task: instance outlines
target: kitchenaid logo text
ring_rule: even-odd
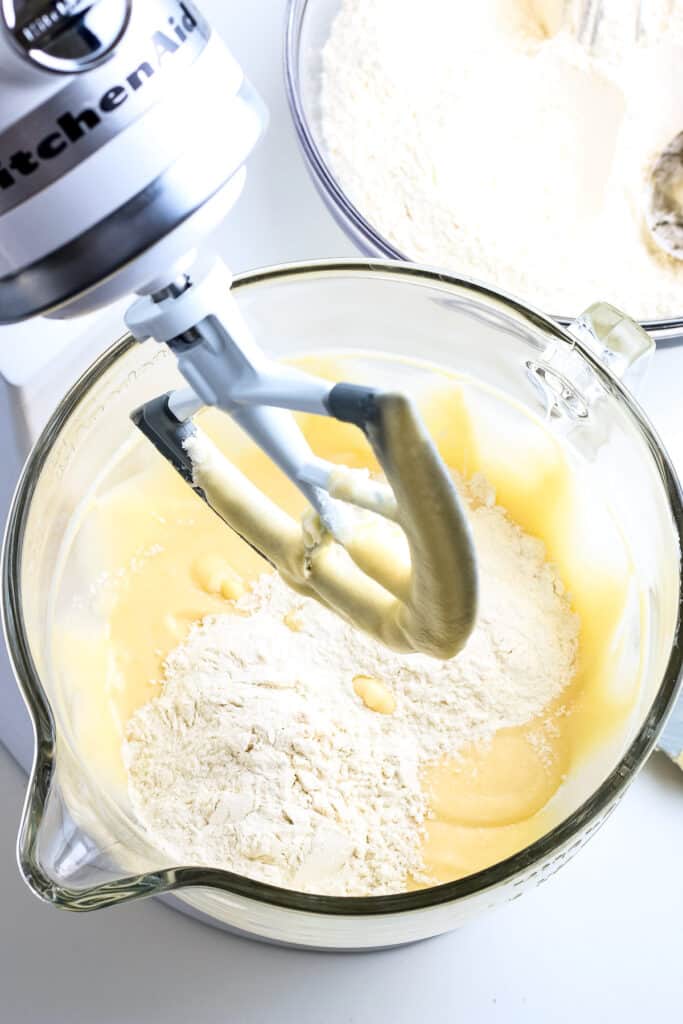
[[[59,94],[45,105],[45,112],[50,107],[50,128],[45,132],[46,120],[41,117],[42,130],[29,133],[24,125],[18,124],[22,145],[0,160],[0,213],[17,204],[11,201],[15,192],[23,193],[17,197],[20,202],[59,177],[116,135],[150,106],[146,102],[142,109],[131,110],[131,118],[120,118],[126,111],[125,106],[144,92],[145,86],[176,59],[178,54],[189,49],[197,51],[196,40],[202,49],[209,33],[187,3],[172,4],[178,13],[169,17],[167,26],[151,35],[148,55],[115,84],[111,84],[96,100],[78,108],[54,109],[55,102],[64,103],[63,95]],[[64,90],[82,96],[83,87],[78,80]],[[4,152],[7,139],[15,137],[14,126],[0,140]],[[24,139],[34,140],[25,145]]]

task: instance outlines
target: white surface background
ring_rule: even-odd
[[[0,1021],[60,1024],[118,1024],[178,1021],[295,1024],[378,1022],[600,1021],[680,1018],[683,1004],[683,776],[664,756],[655,755],[601,831],[573,861],[539,889],[456,933],[398,951],[360,955],[311,954],[266,947],[200,925],[152,901],[89,915],[69,915],[40,904],[20,881],[14,858],[14,843],[26,778],[9,756],[0,750]],[[269,137],[251,163],[247,192],[230,221],[220,247],[235,269],[292,259],[353,254],[353,248],[332,223],[310,185],[294,142],[281,83],[281,30],[285,0],[204,0],[203,7],[223,32],[272,111]],[[683,467],[683,416],[678,412],[683,352],[660,352],[643,398],[679,466]]]

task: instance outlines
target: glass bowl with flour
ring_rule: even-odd
[[[4,562],[4,609],[10,649],[37,733],[37,755],[19,843],[22,871],[39,896],[79,911],[170,892],[182,908],[218,925],[278,941],[319,948],[370,948],[397,944],[445,931],[536,884],[567,860],[600,824],[646,759],[677,693],[683,646],[679,634],[681,499],[669,462],[634,401],[600,361],[634,372],[651,347],[644,333],[602,308],[585,347],[551,320],[485,287],[396,262],[363,260],[282,267],[237,278],[234,294],[253,331],[272,355],[297,361],[321,374],[406,390],[415,398],[468,506],[481,569],[482,593],[477,627],[463,655],[448,662],[390,651],[286,587],[158,458],[130,422],[130,410],[178,383],[171,355],[124,338],[103,355],[66,397],[31,454],[10,518]],[[210,413],[205,428],[253,481],[294,514],[297,499],[265,458]],[[372,468],[363,436],[356,428],[317,418],[302,423],[316,451],[351,466]]]
[[[314,180],[334,216],[363,252],[434,265],[494,285],[566,321],[599,297],[629,311],[661,339],[683,336],[683,264],[660,252],[651,240],[644,219],[647,179],[655,156],[683,126],[683,0],[659,0],[642,6],[648,17],[637,26],[637,0],[608,0],[593,52],[586,53],[563,22],[562,11],[572,7],[554,0],[488,0],[475,4],[449,0],[314,0],[290,0],[286,61],[288,92],[295,125]]]

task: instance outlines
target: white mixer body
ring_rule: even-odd
[[[193,4],[176,0],[135,0],[121,42],[92,70],[56,74],[31,62],[16,49],[8,32],[0,30],[0,323],[12,323],[41,314],[64,319],[99,309],[134,291],[153,290],[160,274],[165,279],[224,217],[241,192],[246,172],[243,164],[265,128],[266,111],[229,52]],[[100,0],[99,11],[105,11],[108,0]]]

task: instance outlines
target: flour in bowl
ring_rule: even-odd
[[[683,265],[654,249],[644,222],[645,183],[655,156],[683,128],[683,0],[604,0],[605,14],[592,56],[561,23],[562,2],[551,0],[343,0],[322,54],[321,125],[328,160],[343,189],[368,222],[408,258],[492,283],[556,314],[575,315],[600,298],[642,318],[668,317],[683,313]],[[639,5],[643,12],[636,39]]]
[[[498,729],[529,722],[569,684],[575,669],[578,625],[554,568],[545,562],[543,545],[523,533],[495,503],[491,490],[480,478],[464,488],[480,565],[481,596],[478,623],[463,653],[446,663],[419,654],[398,655],[350,626],[316,602],[295,594],[277,575],[265,573],[229,613],[205,619],[167,659],[161,694],[138,710],[128,722],[124,752],[133,807],[153,843],[175,861],[220,867],[282,887],[332,895],[374,895],[404,891],[409,878],[427,883],[421,852],[423,825],[430,810],[421,783],[422,768],[474,741],[487,741]]]

